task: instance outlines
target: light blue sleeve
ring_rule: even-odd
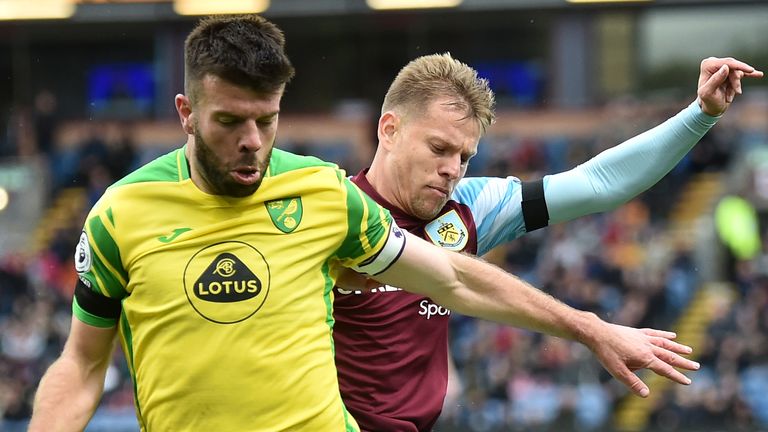
[[[519,179],[515,177],[498,178],[486,177],[471,177],[462,179],[457,185],[452,195],[452,199],[469,207],[472,213],[477,230],[478,248],[477,256],[482,256],[494,247],[500,244],[514,239],[526,233],[521,207],[521,184]]]
[[[708,130],[720,119],[704,113],[696,101],[675,116],[658,126],[630,139],[619,145],[604,151],[588,161],[569,171],[544,177],[545,196],[551,224],[569,220],[589,214],[611,210],[628,201],[658,182],[663,177],[688,153]]]

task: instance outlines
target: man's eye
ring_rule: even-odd
[[[219,117],[218,120],[219,123],[223,125],[230,125],[236,123],[236,119],[232,117]]]

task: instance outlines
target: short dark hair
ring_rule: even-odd
[[[185,40],[185,92],[194,102],[197,97],[197,84],[208,74],[219,77],[236,85],[250,88],[259,93],[272,93],[291,80],[295,72],[293,67],[285,52],[285,39],[281,30],[273,23],[257,15],[226,15],[209,17],[200,21]]]

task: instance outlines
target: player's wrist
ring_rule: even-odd
[[[591,348],[598,343],[602,334],[601,329],[605,322],[600,319],[596,314],[586,311],[577,311],[573,319],[569,320],[571,338],[576,341],[585,345]]]
[[[699,97],[696,98],[696,103],[700,109],[701,113],[713,119],[717,119],[721,117],[725,112],[725,106],[718,110],[718,107],[713,107],[707,104]]]

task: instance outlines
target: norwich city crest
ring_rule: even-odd
[[[300,197],[289,198],[274,200],[266,202],[265,205],[273,223],[278,229],[285,233],[289,233],[295,230],[300,223],[302,218],[303,212],[302,202]]]

